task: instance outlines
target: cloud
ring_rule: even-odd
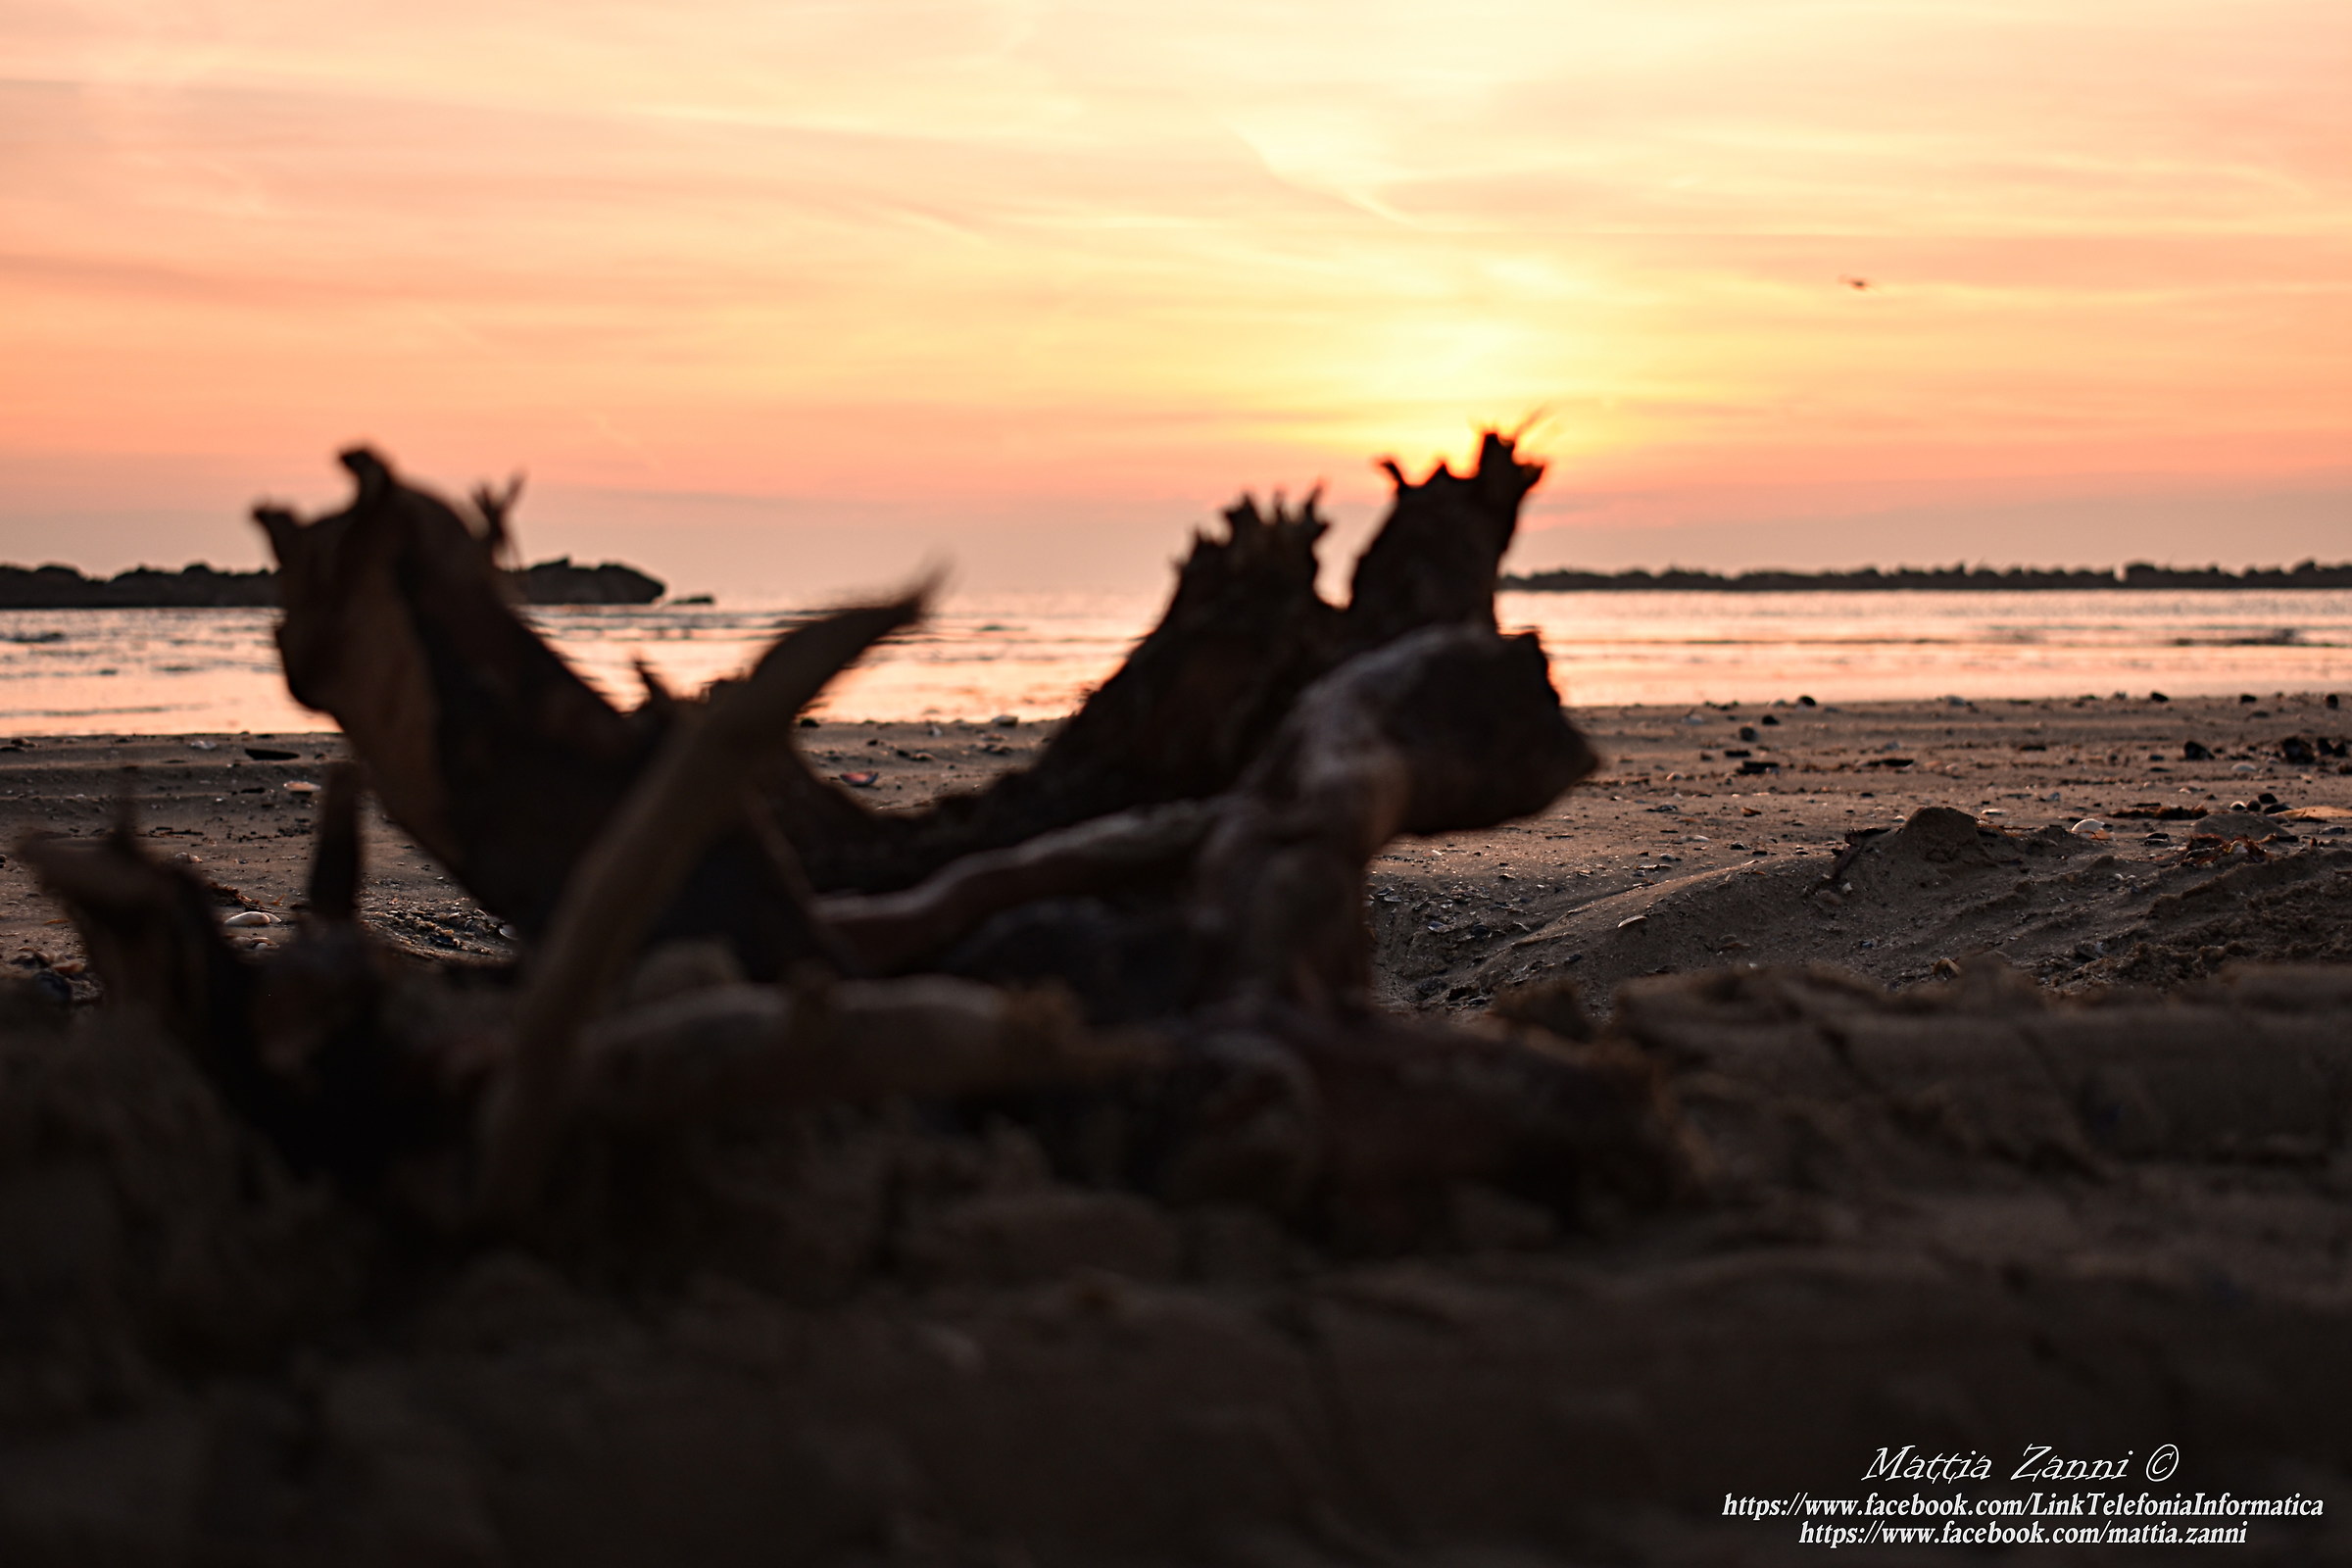
[[[2082,0],[2060,9],[1741,0],[1657,4],[1064,4],[1009,0],[706,3],[36,5],[0,3],[14,79],[1,83],[0,474],[73,459],[98,505],[144,516],[170,455],[254,477],[310,473],[336,443],[366,434],[457,480],[522,466],[573,488],[815,497],[846,510],[917,495],[1062,520],[1110,515],[1153,570],[1165,548],[1125,503],[1212,505],[1238,486],[1329,477],[1370,505],[1369,456],[1460,453],[1475,425],[1554,406],[1555,486],[1628,494],[1784,484],[1828,472],[1934,499],[1984,472],[2068,477],[2159,469],[2251,484],[2304,473],[2339,455],[2352,420],[2352,221],[2350,14],[2330,0]],[[0,485],[0,557],[34,548],[50,491]]]

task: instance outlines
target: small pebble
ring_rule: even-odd
[[[222,922],[225,927],[236,928],[266,927],[281,923],[279,917],[269,912],[260,910],[243,910],[226,917]]]
[[[2069,830],[2075,836],[2091,839],[2103,839],[2108,837],[2107,825],[2100,819],[2093,817],[2086,817],[2075,823]]]
[[[1647,915],[1637,914],[1617,922],[1616,929],[1624,930],[1641,926],[1646,923]]]
[[[300,795],[317,794],[322,787],[314,782],[302,780],[290,780],[285,783],[284,789],[288,792]]]

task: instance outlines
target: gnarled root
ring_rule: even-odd
[[[1179,1198],[1244,1196],[1336,1238],[1393,1238],[1423,1224],[1419,1194],[1483,1183],[1569,1210],[1593,1184],[1648,1202],[1678,1187],[1672,1121],[1641,1062],[1403,1023],[1368,1010],[1365,864],[1394,836],[1484,827],[1543,808],[1596,760],[1561,711],[1537,642],[1494,631],[1494,571],[1537,470],[1491,435],[1475,473],[1405,483],[1343,611],[1315,595],[1316,510],[1235,508],[1225,539],[1199,541],[1163,621],[1026,772],[913,820],[885,821],[813,779],[791,750],[792,717],[844,663],[920,612],[920,598],[833,615],[787,635],[745,680],[622,714],[583,684],[515,616],[494,567],[508,499],[481,497],[472,519],[351,453],[361,494],[345,513],[306,527],[279,512],[261,514],[286,569],[282,647],[296,696],[336,713],[374,771],[388,808],[486,904],[540,939],[514,1001],[415,1035],[390,1029],[351,909],[356,851],[329,823],[302,952],[250,969],[208,923],[177,917],[172,877],[119,845],[107,873],[133,890],[101,924],[119,945],[145,939],[169,959],[116,960],[126,996],[145,984],[243,1109],[290,1152],[315,1161],[371,1097],[433,1108],[365,1142],[356,1181],[393,1161],[394,1145],[468,1147],[478,1162],[477,1214],[528,1230],[547,1211],[565,1150],[602,1133],[628,1139],[805,1106],[904,1097],[1108,1107],[1132,1155],[1102,1175]],[[1152,1018],[1149,1032],[1105,1033],[1045,996],[934,976],[869,983],[835,976],[948,965],[987,976],[1004,928],[1091,898],[1098,925],[1164,969],[1137,995],[1111,966],[1107,1016]],[[650,942],[715,931],[754,979],[608,1013],[606,991]],[[808,884],[899,890],[813,900]]]
[[[1598,763],[1594,753],[1562,712],[1538,640],[1452,625],[1429,627],[1351,660],[1307,690],[1236,788],[1180,812],[1167,808],[1110,815],[996,856],[973,857],[902,895],[826,900],[848,938],[887,964],[910,953],[938,954],[968,929],[980,932],[958,956],[967,973],[1008,977],[1037,955],[1024,927],[1056,920],[1073,966],[1091,963],[1100,949],[1124,947],[1117,926],[1137,926],[1141,940],[1185,952],[1169,965],[1186,977],[1164,1000],[1181,1009],[1281,1001],[1313,1008],[1359,1008],[1368,988],[1369,943],[1361,917],[1365,866],[1396,836],[1483,828],[1541,809]],[[1052,908],[1047,900],[1126,892],[1131,907]],[[1046,906],[1016,916],[1014,906],[1032,900]],[[1083,995],[1093,993],[1074,967],[1069,977]]]
[[[547,929],[576,865],[606,825],[685,708],[652,685],[645,706],[624,715],[587,685],[520,619],[496,561],[513,496],[477,495],[471,514],[398,479],[376,455],[361,448],[342,455],[359,492],[346,510],[306,525],[279,508],[255,511],[280,564],[284,615],[277,636],[291,693],[339,721],[388,812],[487,909],[535,938]],[[754,826],[729,820],[650,922],[662,937],[724,936],[749,971],[769,977],[823,952],[801,913],[797,881]]]
[[[1489,432],[1472,474],[1457,477],[1442,466],[1420,484],[1386,465],[1398,489],[1388,519],[1357,564],[1350,603],[1339,610],[1317,595],[1315,546],[1325,529],[1312,495],[1296,514],[1278,504],[1265,515],[1247,498],[1226,513],[1226,538],[1197,537],[1165,613],[1124,663],[1058,731],[1030,768],[1004,776],[980,793],[942,801],[929,814],[883,818],[800,767],[774,789],[779,818],[806,856],[813,884],[824,890],[875,892],[907,887],[963,856],[1001,848],[1094,817],[1155,803],[1211,797],[1234,786],[1286,719],[1301,693],[1346,661],[1430,625],[1495,626],[1492,598],[1522,502],[1543,469],[1517,460],[1510,438]]]
[[[528,931],[542,927],[572,865],[649,755],[655,735],[616,710],[563,662],[515,614],[493,556],[504,533],[504,506],[489,501],[470,518],[437,497],[400,482],[375,454],[359,448],[341,455],[359,489],[345,511],[305,525],[287,511],[262,507],[255,512],[278,559],[283,615],[277,636],[289,687],[297,701],[334,716],[368,770],[385,809],[486,907]]]
[[[513,1024],[513,1050],[485,1107],[483,1141],[485,1200],[495,1211],[517,1215],[534,1203],[571,1097],[574,1039],[582,1022],[597,1010],[606,982],[633,958],[652,920],[715,837],[733,821],[761,810],[750,788],[753,774],[790,733],[791,719],[829,680],[876,639],[920,616],[922,593],[892,604],[837,613],[784,635],[744,680],[716,689],[707,704],[682,709],[662,750],[638,780],[573,876],[542,951],[533,957]],[[770,843],[782,903],[811,948],[829,948],[808,910],[789,847],[778,838]]]
[[[346,768],[333,774],[321,806],[320,852],[313,873],[315,905],[292,942],[253,960],[230,948],[210,891],[190,871],[149,859],[126,823],[93,845],[34,839],[20,851],[75,924],[110,1004],[139,1015],[183,1049],[232,1111],[257,1130],[294,1171],[328,1173],[358,1196],[372,1197],[393,1167],[422,1152],[452,1149],[463,1140],[466,1087],[458,1033],[444,1016],[419,1040],[415,1019],[388,1005],[398,978],[389,956],[366,938],[353,918],[349,896],[357,881],[359,789]]]
[[[1441,469],[1417,485],[1401,478],[1391,517],[1358,564],[1353,602],[1342,611],[1317,596],[1315,544],[1326,528],[1311,497],[1296,511],[1237,503],[1223,537],[1197,539],[1162,620],[1026,768],[923,812],[879,814],[816,776],[787,748],[762,785],[776,823],[820,890],[877,892],[906,888],[958,859],[1123,809],[1215,795],[1238,780],[1305,688],[1348,658],[1429,624],[1494,625],[1492,591],[1522,499],[1542,470],[1517,460],[1507,439],[1490,434],[1471,476]],[[472,515],[401,481],[364,449],[343,455],[360,490],[346,511],[305,526],[282,509],[256,511],[282,565],[281,648],[294,696],[336,716],[373,775],[386,809],[486,907],[535,937],[547,927],[565,880],[683,706],[656,695],[623,715],[571,672],[516,615],[495,562],[513,496],[477,496]],[[772,905],[790,903],[757,835],[727,835],[716,843],[658,927],[663,935],[726,934],[755,973],[777,976],[807,954],[772,920]]]
[[[1224,808],[1200,854],[1190,905],[1194,926],[1209,955],[1208,997],[1221,1002],[1283,1000],[1312,1006],[1357,1005],[1369,985],[1369,944],[1362,919],[1363,872],[1371,858],[1396,836],[1482,828],[1540,809],[1596,765],[1597,758],[1561,710],[1538,640],[1451,625],[1430,627],[1351,661],[1310,689]]]

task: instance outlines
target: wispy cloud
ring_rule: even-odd
[[[1369,455],[1461,450],[1472,424],[1553,408],[1554,489],[1691,498],[1833,473],[1936,501],[1982,474],[2178,473],[2198,483],[2266,483],[2338,463],[2352,434],[2351,13],[2334,0],[2090,0],[2037,7],[1769,0],[1628,4],[1049,3],[1045,0],[639,3],[39,4],[0,3],[11,78],[0,85],[0,555],[31,553],[70,471],[92,507],[163,517],[316,472],[328,447],[364,434],[455,480],[524,465],[575,498],[609,486],[929,507],[952,549],[958,500],[1079,531],[1142,495],[1204,507],[1239,484],[1334,477],[1344,504],[1370,499]],[[1136,558],[1156,564],[1171,541],[1138,534]]]

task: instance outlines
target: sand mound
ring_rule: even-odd
[[[2053,824],[2029,831],[1988,826],[1958,810],[1926,807],[1895,829],[1862,831],[1841,852],[1705,872],[1621,892],[1570,911],[1529,935],[1494,944],[1456,999],[1474,1006],[1514,987],[1573,980],[1596,1009],[1626,981],[1733,963],[1773,965],[1831,962],[1897,987],[1931,980],[1937,966],[1991,953],[2065,990],[2119,983],[2168,986],[2213,974],[2230,961],[2347,961],[2352,946],[2352,851],[2298,842],[2272,818],[2248,817],[2269,842],[2229,842],[2206,837],[2149,845],[2109,837],[2082,836]]]
[[[1982,826],[1968,813],[1944,807],[1927,807],[1916,811],[1899,827],[1882,837],[1874,834],[1856,842],[1869,848],[1871,868],[1881,875],[1894,875],[1907,866],[1989,868],[2008,857],[1995,855],[1992,846],[2001,843],[2001,833]]]

